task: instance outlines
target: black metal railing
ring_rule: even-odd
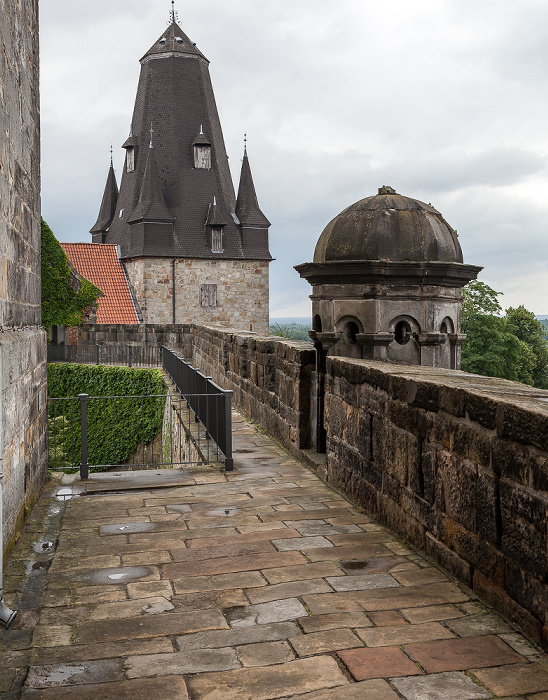
[[[82,479],[87,479],[91,470],[105,470],[115,467],[127,469],[166,468],[182,468],[186,465],[226,461],[225,455],[215,443],[204,423],[198,418],[191,407],[191,403],[202,400],[209,401],[209,396],[201,397],[190,396],[184,401],[177,395],[166,394],[145,396],[91,397],[84,393],[77,397],[59,398],[50,398],[48,406],[48,448],[50,469],[68,471],[79,470]]]
[[[119,365],[133,367],[162,367],[162,347],[154,345],[102,345],[96,344],[87,346],[53,345],[48,345],[48,362],[55,362],[104,365]]]
[[[199,421],[203,423],[208,433],[224,456],[226,470],[230,472],[233,468],[232,443],[232,423],[231,408],[233,392],[223,389],[213,382],[211,377],[206,376],[197,369],[193,367],[176,353],[164,346],[163,351],[163,368],[173,381],[177,389],[185,399]]]

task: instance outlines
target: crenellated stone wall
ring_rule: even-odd
[[[47,457],[45,428],[46,420],[46,335],[41,327],[40,258],[41,239],[40,218],[40,166],[38,0],[21,0],[16,3],[0,0],[0,45],[2,49],[0,76],[0,221],[0,389],[2,436],[0,447],[3,463],[3,510],[4,556],[13,543],[24,517],[25,506],[30,507],[38,495],[46,475]]]

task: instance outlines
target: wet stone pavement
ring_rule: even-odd
[[[184,485],[77,495],[50,483],[34,512],[6,571],[6,600],[21,611],[11,631],[0,630],[0,691],[4,699],[75,699],[258,700],[285,698],[304,700],[469,700],[494,697],[548,700],[548,658],[458,582],[404,545],[397,537],[339,496],[239,415],[235,415],[235,473],[211,471],[189,475]]]

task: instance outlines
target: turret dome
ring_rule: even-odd
[[[365,198],[346,208],[327,225],[317,243],[314,255],[314,263],[375,260],[424,262],[431,261],[462,263],[463,257],[456,233],[439,212],[430,205],[396,193],[391,187],[382,186],[377,195]]]

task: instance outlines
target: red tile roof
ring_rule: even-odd
[[[105,295],[98,300],[97,324],[139,324],[138,319],[132,299],[125,273],[117,254],[116,245],[87,243],[61,243],[63,248],[70,262],[79,273],[98,287]]]

